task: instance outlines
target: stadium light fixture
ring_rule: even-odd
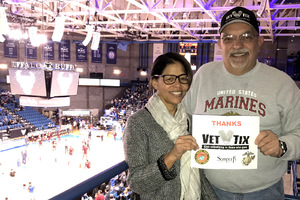
[[[91,46],[91,50],[97,50],[99,46],[100,40],[100,33],[98,32],[93,32],[93,38]]]
[[[82,43],[84,46],[87,46],[89,43],[92,37],[93,33],[93,31],[94,27],[90,25],[86,25],[86,29],[87,33],[86,37]]]
[[[63,36],[64,30],[65,21],[65,17],[63,16],[57,16],[59,17],[55,17],[55,26],[54,31],[52,36],[52,40],[58,42],[60,42]]]

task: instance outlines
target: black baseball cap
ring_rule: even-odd
[[[222,32],[225,27],[233,23],[239,22],[244,23],[245,23],[251,26],[259,33],[259,23],[254,13],[251,11],[243,7],[235,7],[224,14],[221,21],[221,26],[219,30],[220,34]]]

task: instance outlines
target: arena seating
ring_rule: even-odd
[[[49,119],[41,114],[37,111],[31,107],[29,107],[25,106],[23,111],[17,111],[16,113],[28,122],[33,125],[37,128],[39,129],[37,130],[47,129],[55,126],[54,122],[53,122]],[[50,125],[52,127],[49,127],[49,123]]]
[[[14,96],[7,91],[4,90],[0,88],[0,99],[1,103],[0,110],[0,130],[5,130],[9,127],[11,129],[22,127],[24,127],[28,125],[34,125],[35,129],[39,130],[51,128],[51,127],[55,127],[55,123],[31,107],[24,107],[19,105],[19,99]],[[7,122],[10,121],[9,123]]]

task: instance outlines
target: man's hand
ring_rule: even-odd
[[[255,141],[255,143],[263,154],[265,155],[269,155],[273,157],[280,157],[282,153],[282,150],[279,143],[278,137],[276,134],[269,130],[265,130],[260,132]]]

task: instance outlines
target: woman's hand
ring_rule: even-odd
[[[170,169],[176,160],[180,160],[182,155],[187,151],[193,150],[197,150],[199,147],[194,137],[190,135],[187,135],[183,136],[179,136],[172,150],[164,156],[165,163],[168,169]]]

